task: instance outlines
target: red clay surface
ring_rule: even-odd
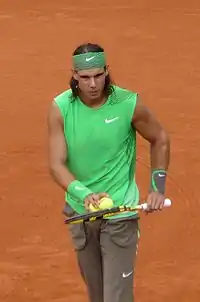
[[[173,207],[161,213],[146,217],[142,215],[141,228],[142,233],[136,271],[136,302],[143,302],[200,302],[200,275],[199,222],[200,212],[199,208],[200,146],[200,105],[199,101],[200,93],[200,30],[200,1],[145,0],[135,1],[129,0],[103,1],[95,2],[90,0],[66,1],[17,1],[21,4],[8,4],[15,1],[0,0],[0,6],[0,81],[1,85],[0,102],[0,168],[0,300],[8,302],[46,301],[51,302],[78,301],[87,301],[84,285],[79,275],[74,252],[68,232],[64,226],[61,212],[63,205],[63,193],[53,182],[48,175],[47,160],[47,146],[46,115],[53,96],[67,88],[70,74],[70,54],[77,45],[88,40],[102,44],[106,49],[111,70],[116,83],[141,93],[142,99],[156,114],[169,131],[172,143],[172,154],[168,187],[168,194],[174,201]],[[138,183],[144,197],[148,188],[148,146],[143,140],[139,140],[138,153]]]

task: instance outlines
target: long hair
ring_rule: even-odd
[[[87,44],[83,44],[77,47],[73,53],[73,55],[77,55],[86,53],[91,52],[104,52],[104,49],[100,46],[98,44],[86,43]],[[113,86],[113,82],[111,78],[109,72],[108,74],[105,78],[105,82],[104,89],[103,91],[105,96],[107,97],[111,94],[112,94],[114,90]],[[79,93],[78,85],[78,81],[71,77],[69,84],[72,91],[72,98],[74,99],[78,97]],[[104,68],[105,68],[106,71],[106,65]]]

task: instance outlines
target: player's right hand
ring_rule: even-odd
[[[84,201],[84,205],[87,211],[88,209],[89,211],[89,206],[91,203],[94,207],[98,208],[99,204],[101,198],[105,197],[109,197],[109,195],[107,193],[103,192],[102,193],[94,194],[94,193],[87,196]]]

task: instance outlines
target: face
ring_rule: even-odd
[[[73,77],[78,81],[78,85],[80,90],[83,95],[89,99],[95,99],[100,98],[104,89],[105,81],[105,79],[108,74],[108,72],[103,68],[94,68],[94,69],[75,71],[73,73]]]

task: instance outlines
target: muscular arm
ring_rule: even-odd
[[[48,126],[48,137],[49,141],[48,145],[49,157],[49,165],[50,171],[54,179],[58,184],[61,187],[66,191],[71,183],[75,180],[75,178],[66,167],[65,162],[67,158],[67,147],[64,135],[63,120],[57,105],[53,103],[49,111],[47,122]],[[90,190],[81,184],[84,190],[82,191],[77,191],[77,194],[82,193],[86,196],[81,196],[85,205],[86,209],[88,209],[90,203],[95,206],[99,204],[100,198],[109,196],[105,193],[101,193],[95,194]],[[80,196],[75,194],[75,198],[79,198]]]
[[[169,165],[170,159],[170,141],[168,136],[166,132],[154,116],[147,107],[142,104],[141,100],[138,100],[132,121],[132,125],[140,135],[150,143],[151,157],[151,166],[152,170],[157,169],[162,169],[167,171]]]
[[[67,157],[67,148],[64,135],[63,124],[63,119],[57,106],[54,102],[50,108],[47,119],[48,131],[48,146],[49,160],[49,164],[50,172],[56,182],[65,190],[66,190],[69,184],[74,180],[75,180],[74,176],[70,173],[65,164]]]

